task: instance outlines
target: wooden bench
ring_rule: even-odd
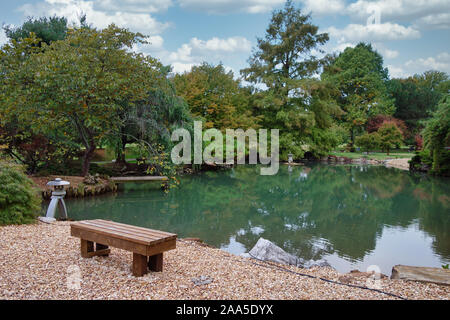
[[[148,269],[160,272],[163,270],[163,252],[176,248],[176,243],[177,235],[170,233],[104,220],[97,219],[76,222],[71,224],[71,235],[81,239],[81,256],[85,258],[90,258],[94,256],[108,256],[110,252],[109,246],[114,247],[133,252],[133,258],[132,271],[134,276],[142,276],[147,273]]]

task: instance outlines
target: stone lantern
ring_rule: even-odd
[[[48,186],[52,186],[54,189],[52,192],[51,200],[46,214],[46,218],[55,219],[56,209],[58,205],[60,206],[61,216],[64,220],[68,218],[67,211],[65,203],[63,199],[66,194],[64,187],[70,185],[70,182],[64,181],[60,178],[56,178],[55,180],[47,183]]]
[[[291,154],[288,154],[288,162],[289,164],[293,163],[293,154],[289,153]]]

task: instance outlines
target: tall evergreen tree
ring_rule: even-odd
[[[333,104],[330,98],[330,88],[312,77],[319,72],[325,60],[320,59],[315,56],[315,52],[322,52],[320,46],[326,43],[329,38],[327,33],[319,33],[318,27],[312,24],[310,15],[303,14],[301,10],[294,7],[292,1],[287,1],[283,9],[274,11],[264,38],[257,39],[257,47],[249,60],[249,67],[240,71],[245,79],[260,88],[256,93],[258,108],[264,118],[263,123],[264,127],[280,129],[280,146],[281,158],[286,158],[287,153],[292,153],[297,157],[302,157],[305,151],[312,148],[318,156],[324,152],[323,148],[314,148],[320,145],[330,145],[324,141],[329,140],[330,136],[325,130],[330,125],[328,116],[339,113],[339,108]]]

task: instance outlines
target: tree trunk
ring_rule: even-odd
[[[96,148],[96,146],[92,144],[86,150],[83,156],[82,161],[82,175],[83,177],[87,175],[88,175],[90,166],[91,159]]]
[[[116,160],[116,164],[126,164],[125,149],[127,141],[126,137],[121,136],[123,137],[121,139],[118,143],[118,147]]]

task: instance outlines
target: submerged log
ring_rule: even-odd
[[[392,272],[391,279],[396,279],[416,281],[434,283],[444,285],[450,285],[450,270],[441,268],[423,267],[406,266],[402,265],[397,265],[393,267]]]

